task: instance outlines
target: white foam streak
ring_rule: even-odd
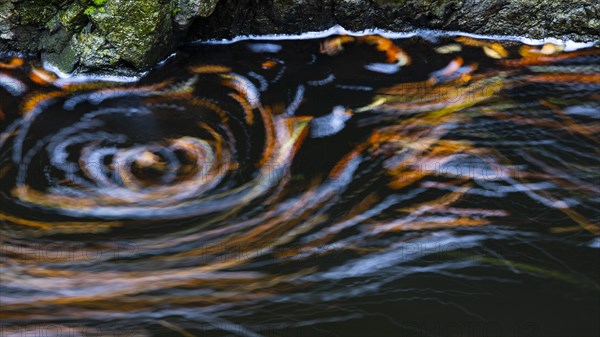
[[[8,75],[0,74],[0,87],[2,87],[10,93],[11,95],[16,96],[22,95],[27,89],[27,87],[24,83],[17,79],[9,76]]]
[[[91,74],[71,74],[63,72],[56,66],[44,60],[43,64],[43,68],[57,75],[59,78],[55,83],[55,85],[60,86],[76,83],[99,82],[111,82],[130,83],[140,81],[138,80],[149,72],[143,72],[136,76],[123,76],[113,75]]]
[[[345,108],[341,106],[336,106],[331,113],[324,116],[318,117],[311,121],[311,137],[318,138],[330,136],[337,133],[342,130],[345,126],[345,122],[351,118],[351,115],[345,111]]]
[[[252,52],[257,53],[278,53],[283,48],[281,45],[270,43],[254,43],[247,46]]]
[[[193,44],[226,44],[249,40],[286,40],[290,39],[297,40],[318,39],[338,34],[343,35],[359,36],[370,35],[380,35],[389,39],[407,38],[419,35],[425,38],[434,39],[445,36],[466,36],[480,39],[517,41],[531,45],[542,45],[546,43],[551,43],[565,46],[565,51],[571,51],[595,45],[597,41],[585,42],[578,42],[571,40],[563,40],[551,37],[540,39],[519,36],[505,35],[487,35],[470,33],[458,31],[445,31],[426,29],[418,29],[413,31],[401,32],[396,32],[377,28],[354,31],[348,30],[338,24],[328,29],[321,31],[314,31],[297,34],[277,34],[255,35],[243,35],[230,39],[218,39],[203,41],[197,41]]]

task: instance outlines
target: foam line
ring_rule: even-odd
[[[298,34],[278,34],[256,35],[243,35],[230,39],[217,39],[191,42],[194,44],[227,44],[249,40],[296,40],[317,39],[339,34],[356,36],[373,35],[380,35],[391,39],[406,38],[419,35],[428,38],[434,38],[448,36],[466,36],[481,39],[500,40],[517,41],[531,45],[542,45],[546,43],[551,43],[565,46],[565,51],[570,51],[592,46],[597,42],[577,42],[570,40],[563,40],[555,38],[551,38],[535,39],[526,37],[506,35],[487,35],[470,33],[458,31],[446,31],[426,29],[418,29],[413,31],[403,32],[395,32],[379,28],[356,31],[350,31],[339,25],[336,25],[328,29],[321,31],[315,31]]]

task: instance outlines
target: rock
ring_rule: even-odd
[[[50,64],[55,67],[60,71],[64,73],[69,73],[73,72],[78,64],[80,55],[79,51],[74,48],[76,45],[75,43],[71,43],[59,52],[47,52],[42,54],[42,60]]]
[[[554,0],[277,0],[264,1],[250,0],[0,0],[0,52],[38,53],[46,60],[65,72],[101,72],[129,74],[147,70],[174,50],[176,43],[202,39],[229,38],[238,35],[288,33],[322,30],[338,24],[350,30],[362,30],[370,28],[379,28],[396,31],[409,31],[421,28],[469,32],[483,34],[514,35],[536,38],[549,37],[579,41],[600,41],[600,2],[593,0],[558,1]]]
[[[74,2],[60,12],[59,12],[57,17],[60,23],[66,30],[71,31],[79,31],[87,21],[86,15],[84,13],[86,8],[78,2]]]
[[[269,3],[246,1],[221,0],[211,17],[196,19],[189,32],[190,39],[229,38],[240,34],[245,35],[272,33],[295,33],[302,31],[322,30],[336,23],[350,30],[362,30],[372,28],[378,28],[396,31],[408,31],[420,28],[469,32],[473,33],[524,36],[534,38],[552,37],[580,41],[598,41],[600,37],[600,2],[596,0],[577,0],[567,1],[545,0],[349,0],[274,0]]]
[[[229,0],[220,0],[213,14],[205,18],[197,18],[190,29],[187,38],[193,40],[219,38],[230,38],[238,35],[288,33],[299,33],[307,31],[324,30],[336,24],[333,14],[334,8],[331,1],[303,0],[275,0],[267,2],[244,0],[235,1]]]
[[[0,2],[0,39],[5,40],[9,40],[13,38],[14,34],[11,28],[13,28],[11,24],[12,19],[11,19],[14,15],[14,5],[10,0],[5,2]]]
[[[40,53],[43,59],[65,72],[91,72],[132,73],[146,70],[171,53],[175,46],[176,36],[173,21],[174,2],[155,0],[0,0],[0,16],[2,20],[0,26],[0,51],[16,51],[24,53]],[[200,5],[198,11],[203,12],[208,9]]]
[[[178,6],[173,9],[173,14],[175,14],[175,21],[179,29],[187,29],[194,19],[199,16],[202,17],[206,17],[212,14],[219,0],[179,0]]]
[[[89,15],[93,24],[97,29],[97,34],[104,36],[110,47],[114,48],[121,60],[138,69],[147,69],[156,63],[174,48],[174,38],[171,15],[173,7],[171,3],[165,3],[155,0],[107,0],[103,7],[92,11]]]

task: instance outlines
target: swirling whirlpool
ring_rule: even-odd
[[[369,335],[376,326],[380,335],[465,335],[467,329],[480,336],[491,331],[519,336],[573,331],[573,324],[585,332],[598,331],[599,217],[600,48],[593,46],[570,51],[557,44],[533,45],[460,36],[417,36],[393,40],[379,36],[342,36],[311,40],[249,41],[188,46],[136,82],[64,80],[41,68],[36,61],[4,56],[0,63],[0,202],[3,336],[31,329],[61,331],[63,336],[314,336]]]

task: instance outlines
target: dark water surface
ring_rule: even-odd
[[[241,42],[189,46],[135,83],[61,81],[33,61],[4,57],[0,64],[0,145],[1,297],[2,336],[423,336],[578,336],[599,334],[600,300],[600,199],[600,50],[597,46],[566,52],[556,45],[531,46],[512,41],[479,40],[461,36],[415,37],[391,40],[377,36],[334,36],[322,39]]]

